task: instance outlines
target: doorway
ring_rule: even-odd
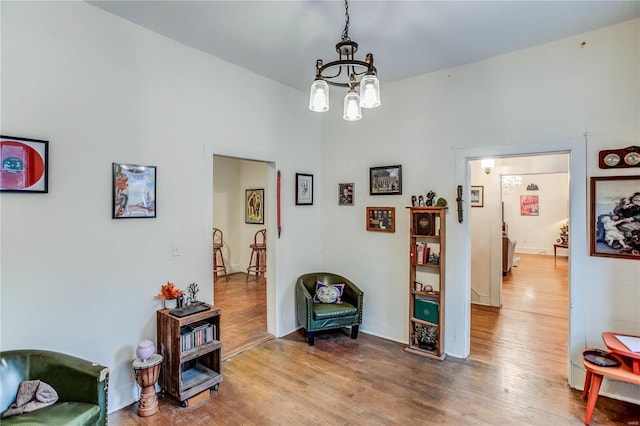
[[[495,159],[493,167],[488,170],[482,169],[480,160],[470,160],[471,187],[480,192],[475,207],[470,210],[472,269],[471,296],[471,358],[484,362],[501,365],[505,370],[531,369],[550,379],[566,380],[567,341],[569,317],[568,258],[563,253],[556,259],[553,255],[553,245],[560,236],[561,227],[569,221],[569,156],[565,153],[530,156],[502,157]],[[498,246],[494,248],[487,245],[487,229],[501,233]]]
[[[569,203],[570,207],[569,216],[572,230],[569,239],[569,257],[571,261],[567,266],[567,274],[569,297],[568,307],[569,311],[567,353],[564,366],[568,371],[567,377],[570,386],[575,387],[585,378],[580,368],[580,353],[586,334],[584,322],[580,321],[586,310],[585,296],[579,291],[580,284],[586,280],[584,268],[579,267],[587,262],[587,254],[582,250],[576,250],[575,247],[585,247],[587,242],[586,185],[586,138],[573,138],[547,142],[512,145],[493,146],[460,150],[456,154],[456,179],[464,184],[468,191],[471,184],[469,162],[476,159],[491,157],[495,158],[558,153],[567,153],[569,157]],[[455,243],[453,253],[461,262],[454,273],[461,278],[461,285],[454,289],[450,289],[451,296],[465,303],[457,306],[447,305],[451,323],[460,328],[461,338],[456,338],[456,329],[447,338],[447,351],[450,355],[462,358],[469,357],[471,350],[471,230],[469,220],[465,220],[460,226],[453,229],[451,238]],[[487,245],[495,248],[499,247],[501,232],[499,225],[497,230],[491,230]],[[466,212],[470,206],[468,201],[463,204]],[[499,207],[496,216],[500,217]]]
[[[226,358],[273,337],[268,331],[267,322],[267,303],[268,283],[267,274],[248,274],[247,269],[251,260],[255,263],[250,246],[254,241],[256,233],[266,229],[268,236],[270,229],[267,217],[269,210],[266,205],[269,174],[269,162],[249,160],[217,155],[213,155],[213,206],[212,213],[213,227],[219,229],[224,237],[221,252],[226,267],[227,277],[222,273],[214,274],[213,291],[215,305],[222,308],[223,316],[223,325],[221,329],[221,338],[224,343],[222,356]],[[251,206],[257,194],[261,197],[257,208],[247,212],[247,194],[251,194]]]

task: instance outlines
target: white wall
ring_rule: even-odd
[[[408,340],[408,214],[402,214],[412,195],[431,189],[449,201],[447,240],[446,304],[445,309],[445,350],[452,356],[466,356],[468,352],[468,287],[469,265],[465,264],[468,222],[457,223],[454,205],[456,186],[469,184],[456,176],[468,176],[467,171],[456,170],[456,152],[487,147],[527,146],[537,153],[536,146],[550,146],[554,141],[576,139],[588,132],[586,170],[588,175],[634,174],[628,170],[605,171],[597,169],[597,154],[600,149],[637,145],[640,138],[639,77],[639,23],[637,19],[603,29],[479,62],[394,83],[384,83],[384,63],[379,64],[382,89],[382,107],[365,112],[362,120],[355,123],[342,122],[335,111],[323,129],[323,180],[321,190],[328,202],[323,204],[323,220],[330,231],[322,234],[326,268],[343,273],[361,286],[365,293],[365,311],[362,330],[402,342]],[[601,332],[608,330],[640,334],[640,265],[637,261],[589,257],[586,245],[586,227],[573,227],[572,232],[576,265],[588,279],[572,282],[572,298],[570,352],[572,382],[578,383],[583,369],[579,355],[584,345],[602,347]],[[368,196],[368,168],[373,166],[403,164],[403,196]],[[365,206],[393,205],[399,211],[395,235],[366,232],[364,226]],[[346,209],[333,202],[336,185],[339,181],[356,182],[356,208]],[[606,385],[605,392],[637,400],[637,391],[616,383]],[[582,211],[588,211],[584,196],[587,182],[574,182]]]
[[[301,168],[320,177],[320,118],[306,110],[307,94],[295,91],[143,29],[83,2],[2,2],[1,111],[2,134],[50,140],[49,194],[1,194],[1,349],[38,348],[62,351],[107,365],[111,368],[109,406],[110,412],[135,401],[138,392],[130,367],[136,344],[143,338],[155,339],[156,294],[168,279],[183,288],[193,280],[201,285],[200,300],[212,301],[211,238],[213,202],[213,153],[274,162],[283,175],[283,235],[271,245],[270,258],[279,267],[269,271],[270,310],[276,316],[271,328],[279,336],[295,330],[294,285],[297,275],[315,268],[320,255],[320,229],[305,227],[304,234],[293,231],[304,224],[320,222],[320,209],[316,206],[300,209],[293,206],[294,174]],[[157,166],[157,219],[111,220],[111,163],[115,161]],[[178,258],[171,255],[172,242],[178,243],[183,253]],[[245,100],[256,93],[262,94],[250,102]],[[276,215],[268,215],[272,227]]]

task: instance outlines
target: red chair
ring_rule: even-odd
[[[218,279],[218,274],[223,272],[228,282],[229,278],[227,272],[226,267],[222,253],[222,249],[224,245],[223,238],[223,234],[221,230],[217,228],[213,228],[213,268],[214,280]]]
[[[249,246],[252,250],[250,258],[249,266],[247,269],[247,274],[246,280],[247,282],[250,274],[254,273],[256,277],[256,280],[263,276],[266,271],[266,252],[267,248],[266,243],[266,229],[263,229],[256,232],[254,236],[254,243]],[[255,257],[255,263],[254,260],[254,255]]]

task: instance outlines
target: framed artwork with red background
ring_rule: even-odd
[[[17,192],[48,193],[48,141],[7,136],[0,136],[0,191],[5,192]]]

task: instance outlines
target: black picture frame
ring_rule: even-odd
[[[257,224],[264,225],[264,188],[258,189],[245,189],[245,224]]]
[[[48,193],[48,141],[42,140],[1,135],[0,140],[0,192],[29,193]]]
[[[156,218],[156,190],[157,168],[154,166],[145,166],[122,163],[112,163],[112,219],[129,219]]]
[[[308,174],[296,173],[296,205],[313,205],[313,174]]]
[[[590,177],[590,255],[593,256],[640,260],[640,222],[634,219],[640,212],[640,176],[636,175],[622,176]]]
[[[471,207],[475,207],[482,208],[484,204],[484,186],[470,186],[470,203]]]
[[[370,195],[402,195],[402,165],[394,165],[392,166],[370,167],[370,177],[369,181],[370,185]]]

